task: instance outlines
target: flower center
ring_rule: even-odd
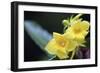
[[[62,41],[58,44],[62,47],[65,47],[65,43],[66,42]]]
[[[74,31],[76,34],[80,33],[81,31],[81,29],[79,28],[75,28]]]
[[[65,43],[63,42],[60,44],[63,46],[65,46]]]

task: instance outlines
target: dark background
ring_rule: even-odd
[[[63,27],[62,20],[67,19],[67,17],[69,17],[74,14],[75,15],[77,14],[73,13],[59,13],[45,12],[38,12],[24,11],[24,20],[32,20],[38,23],[39,24],[50,33],[52,34],[54,32],[63,33]],[[24,60],[25,62],[30,61],[40,61],[44,59],[42,58],[47,56],[46,55],[35,43],[30,37],[24,29]],[[90,15],[88,14],[83,14],[85,15],[81,16],[83,19],[84,20],[90,21]]]

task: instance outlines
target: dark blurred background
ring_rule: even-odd
[[[38,12],[24,11],[24,21],[27,20],[31,20],[36,22],[42,26],[42,28],[43,28],[48,31],[48,32],[52,34],[54,32],[63,33],[63,27],[62,20],[66,19],[72,15],[76,15],[79,13],[63,13],[49,12]],[[30,37],[24,29],[24,60],[25,62],[30,61],[39,61],[43,60],[43,57],[46,58],[46,53],[45,55],[44,51],[41,50]],[[90,21],[90,15],[88,14],[83,14],[85,15],[81,16],[83,19],[84,20]]]

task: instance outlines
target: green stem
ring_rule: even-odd
[[[54,59],[55,58],[57,57],[55,56],[54,56],[50,58],[49,61]]]
[[[74,50],[73,51],[70,59],[73,59],[76,51],[76,49]]]

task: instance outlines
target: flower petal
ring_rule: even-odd
[[[59,47],[55,45],[57,44],[56,43],[54,39],[53,39],[49,41],[45,48],[45,50],[49,53],[54,55],[56,51],[57,51]]]
[[[85,38],[86,36],[89,32],[90,31],[88,31],[82,31],[82,34]]]
[[[58,33],[55,33],[54,31],[53,36],[54,38],[59,47],[65,47],[63,46],[61,45],[67,43],[65,37],[62,35]]]
[[[64,34],[64,37],[70,39],[74,39],[75,37],[74,33],[73,32],[71,27],[69,27]]]
[[[57,42],[59,42],[63,40],[65,41],[64,37],[62,37],[64,36],[58,33],[54,32],[53,31],[53,36]]]
[[[59,59],[64,59],[68,58],[68,54],[65,49],[65,48],[61,49],[58,49],[56,52],[57,57],[59,57]]]
[[[88,21],[82,21],[81,24],[81,28],[82,26],[83,30],[88,30],[89,29],[89,25],[90,25]]]
[[[78,45],[76,41],[70,40],[70,41],[66,49],[66,51],[70,52],[74,50],[75,50],[75,49],[77,46]]]

